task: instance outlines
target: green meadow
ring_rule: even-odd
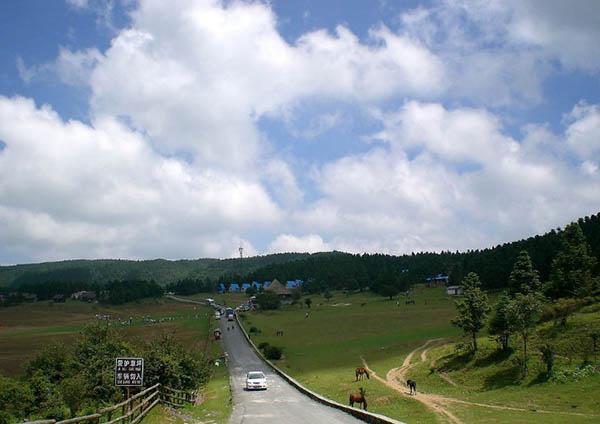
[[[40,302],[0,308],[0,372],[6,375],[13,376],[20,374],[25,364],[47,345],[54,342],[69,342],[87,325],[100,322],[104,325],[105,321],[98,320],[95,315],[110,315],[111,325],[132,337],[149,337],[166,332],[171,333],[188,348],[203,349],[206,341],[212,316],[211,309],[200,306],[180,303],[165,299],[158,299],[116,306],[106,306],[69,300],[65,303]],[[120,325],[119,321],[129,320],[129,316],[133,318],[132,325]],[[152,324],[144,323],[143,317],[149,317],[157,322]]]
[[[254,327],[260,332],[252,335],[254,343],[266,342],[284,348],[284,356],[277,365],[308,387],[341,403],[347,403],[349,394],[364,386],[370,410],[410,423],[453,422],[414,398],[405,396],[374,378],[355,382],[354,368],[362,365],[362,359],[384,380],[389,369],[400,367],[406,356],[430,339],[441,339],[429,345],[423,362],[421,358],[422,349],[417,351],[405,376],[417,380],[420,394],[445,396],[442,406],[463,423],[555,423],[564,422],[583,423],[600,422],[600,406],[596,400],[600,389],[600,374],[596,373],[578,380],[561,383],[547,380],[538,349],[543,342],[552,341],[557,347],[556,369],[575,369],[585,360],[582,347],[587,342],[590,329],[600,329],[600,313],[594,308],[583,310],[570,319],[567,328],[558,328],[551,322],[536,328],[531,343],[530,371],[527,377],[520,378],[517,360],[521,353],[516,336],[513,341],[514,351],[509,355],[498,355],[497,344],[489,336],[481,335],[481,351],[474,357],[457,351],[456,342],[462,341],[462,334],[449,323],[456,313],[453,300],[443,290],[419,287],[414,290],[415,305],[406,305],[403,297],[391,301],[369,293],[350,294],[335,293],[328,303],[322,296],[312,296],[312,307],[287,306],[277,311],[244,313],[243,320],[246,331]],[[284,336],[276,336],[276,330],[283,330]]]

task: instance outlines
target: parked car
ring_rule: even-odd
[[[246,382],[246,389],[249,390],[261,389],[266,390],[267,388],[267,378],[262,371],[251,371],[247,373]]]

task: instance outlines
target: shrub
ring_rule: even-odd
[[[252,334],[259,334],[260,332],[260,331],[257,327],[253,326],[251,328],[250,326],[249,333]]]
[[[9,418],[12,416],[20,416],[25,415],[30,412],[35,400],[32,391],[28,384],[14,379],[0,376],[0,409],[4,414],[3,420],[10,422]]]
[[[585,366],[574,368],[568,368],[554,369],[549,380],[560,383],[567,383],[579,380],[586,377],[598,374],[600,374],[600,369],[593,365],[585,365]]]
[[[270,360],[277,360],[281,359],[282,355],[282,350],[280,347],[274,346],[269,346],[265,348],[264,353],[266,358]]]
[[[270,291],[265,291],[265,292],[258,294],[254,302],[259,306],[261,310],[269,310],[278,309],[280,306],[280,300],[277,294]]]
[[[264,352],[266,348],[270,346],[271,345],[267,342],[262,342],[258,345],[258,349]]]

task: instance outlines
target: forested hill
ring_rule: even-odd
[[[416,282],[421,282],[427,277],[441,273],[449,273],[451,283],[458,284],[468,272],[473,271],[479,274],[484,285],[489,288],[499,288],[505,285],[518,253],[522,250],[528,251],[543,281],[548,279],[551,263],[561,245],[560,228],[542,235],[481,250],[463,252],[421,253],[399,256],[376,254],[355,255],[339,252],[308,254],[291,253],[260,256],[242,259],[152,260],[139,261],[123,260],[78,260],[9,266],[0,266],[0,287],[16,287],[33,283],[55,282],[101,284],[117,280],[153,280],[164,286],[184,279],[223,281],[262,281],[277,278],[282,281],[298,278],[313,282],[314,289],[337,288],[355,289],[367,286],[377,291],[383,286],[392,284],[404,288]],[[600,213],[577,220],[589,244],[593,256],[600,259]],[[600,269],[595,269],[595,275],[600,274]]]
[[[425,278],[441,273],[450,275],[450,283],[459,284],[467,273],[472,271],[478,273],[484,286],[488,288],[500,288],[505,286],[517,256],[522,249],[528,251],[543,282],[548,279],[552,261],[561,247],[561,230],[557,229],[544,234],[486,249],[463,252],[421,253],[399,256],[392,256],[379,254],[367,255],[342,254],[323,256],[309,256],[301,260],[287,263],[271,264],[245,275],[244,281],[263,280],[277,278],[282,281],[299,278],[312,281],[314,290],[333,289],[356,289],[367,286],[378,292],[391,283],[404,289],[416,282],[423,282]],[[593,257],[600,258],[600,213],[577,220],[590,246]],[[600,269],[595,269],[595,275],[600,274]]]
[[[214,280],[225,274],[244,274],[269,264],[278,264],[293,261],[304,258],[310,255],[293,253],[295,254],[278,254],[239,259],[213,259],[179,260],[173,261],[161,259],[136,261],[130,260],[75,260],[8,266],[0,266],[0,287],[16,287],[22,284],[59,281],[66,282],[104,283],[115,280],[153,280],[164,286],[185,278],[203,279],[207,278]]]

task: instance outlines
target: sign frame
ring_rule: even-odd
[[[115,361],[114,378],[115,386],[126,387],[142,387],[144,384],[144,358],[136,357],[116,357]]]

